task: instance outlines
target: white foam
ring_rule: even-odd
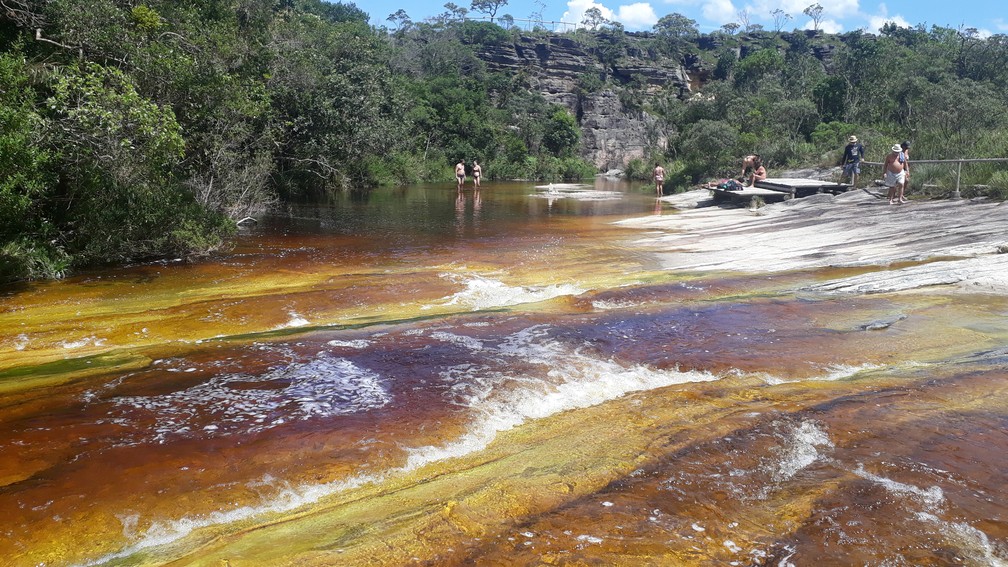
[[[476,338],[440,331],[429,334],[431,338],[441,341],[459,345],[464,347],[473,352],[478,352],[483,350],[483,342]]]
[[[69,350],[81,348],[91,344],[95,346],[104,346],[106,339],[90,336],[74,341],[67,341],[62,343],[62,348]]]
[[[332,340],[327,343],[329,346],[338,347],[358,349],[364,349],[371,345],[371,341],[362,339],[345,341],[343,340]]]
[[[921,488],[913,485],[903,483],[884,477],[869,472],[864,469],[863,464],[859,463],[857,469],[853,473],[865,479],[879,484],[893,494],[910,496],[924,504],[930,509],[934,509],[942,504],[944,500],[943,490],[937,486],[932,486],[926,489]]]
[[[358,367],[349,361],[322,353],[309,362],[286,365],[261,376],[252,377],[242,374],[219,375],[184,390],[153,396],[132,396],[116,398],[115,403],[119,414],[110,414],[111,419],[129,419],[134,408],[149,412],[155,416],[153,441],[162,442],[173,436],[184,436],[198,429],[203,436],[223,436],[237,433],[248,434],[272,428],[290,419],[306,419],[361,412],[386,405],[391,398],[377,374]],[[263,387],[249,387],[250,384],[263,383]],[[212,424],[197,428],[196,423]],[[274,387],[278,383],[286,385],[281,388]]]
[[[624,365],[610,359],[602,359],[549,338],[547,326],[540,326],[523,330],[508,337],[497,347],[497,354],[503,358],[513,357],[526,364],[542,365],[546,373],[544,380],[527,376],[513,377],[491,371],[471,373],[485,375],[485,380],[497,383],[509,380],[521,385],[504,393],[492,387],[476,388],[478,393],[467,400],[476,414],[464,436],[443,446],[429,446],[411,450],[408,467],[413,468],[422,464],[471,453],[483,449],[500,433],[532,420],[547,417],[563,411],[593,406],[622,396],[630,392],[653,389],[677,384],[718,380],[721,376],[699,371],[657,370],[638,365]]]
[[[574,296],[579,295],[585,291],[577,286],[569,284],[538,286],[510,286],[500,281],[476,275],[466,277],[460,282],[466,285],[464,289],[444,299],[443,306],[461,306],[468,307],[473,311],[545,301],[558,297],[570,295]],[[443,277],[459,281],[459,277],[455,274],[448,274]]]
[[[552,200],[567,199],[583,201],[600,201],[621,200],[623,197],[622,193],[613,191],[593,190],[546,190],[546,191],[531,195],[529,197]]]
[[[961,551],[971,559],[973,563],[989,565],[995,567],[1008,567],[1008,560],[997,555],[995,549],[986,533],[964,522],[947,522],[932,514],[925,512],[919,512],[917,516],[919,520],[936,524],[942,528],[942,534],[955,542],[962,547]]]
[[[309,321],[299,314],[291,310],[288,314],[290,318],[281,328],[293,328],[305,326],[309,324]]]
[[[780,451],[781,455],[776,465],[775,478],[778,482],[785,482],[791,479],[800,471],[811,465],[820,457],[819,447],[833,448],[833,445],[828,436],[821,426],[806,419],[791,431],[787,441]]]
[[[407,473],[430,463],[471,453],[485,448],[498,434],[530,420],[549,416],[566,410],[596,405],[634,391],[652,389],[677,384],[718,380],[720,376],[700,371],[657,370],[637,365],[626,365],[587,353],[550,338],[548,326],[538,326],[508,336],[490,355],[518,359],[525,364],[540,364],[549,369],[545,378],[497,375],[493,380],[509,379],[521,386],[502,394],[487,384],[477,385],[465,404],[476,413],[468,432],[458,439],[442,446],[428,446],[407,450],[407,462],[380,475],[361,475],[325,484],[285,488],[262,504],[221,511],[154,524],[137,540],[126,548],[85,565],[97,565],[126,557],[140,551],[174,542],[202,528],[246,520],[263,514],[287,512],[316,502],[327,496],[381,481],[387,477]],[[343,381],[322,381],[317,387],[297,377],[311,374],[317,360],[285,371],[280,370],[274,378],[292,380],[288,388],[273,391],[289,404],[300,403],[299,394],[316,401],[321,390],[330,391]],[[171,399],[172,404],[187,402],[190,408],[204,404],[234,404],[236,399],[214,394],[222,384],[212,381],[216,387],[208,390],[198,387],[168,396],[183,395],[182,399]],[[377,377],[355,367],[348,361],[321,356],[323,368],[343,368],[355,382],[377,383]],[[122,398],[122,403],[156,410],[163,407],[161,397]],[[313,405],[284,408],[284,416],[300,411],[303,418],[312,416]],[[389,396],[376,386],[373,393],[375,403],[386,403]],[[481,373],[480,369],[468,369],[469,375]],[[261,406],[249,419],[262,414]],[[602,506],[612,506],[612,502],[603,502]]]

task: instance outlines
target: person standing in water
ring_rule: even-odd
[[[480,189],[480,184],[482,171],[478,161],[474,160],[473,162],[472,173],[474,184],[474,189]]]
[[[455,174],[457,181],[457,189],[461,191],[463,187],[465,180],[465,171],[464,160],[460,160],[460,161],[455,167]]]
[[[654,179],[657,196],[660,197],[663,195],[663,190],[665,174],[665,170],[660,164],[656,162],[655,167],[653,171],[653,179]]]

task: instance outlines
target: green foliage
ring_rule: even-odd
[[[916,158],[1008,156],[1008,95],[1008,45],[1003,36],[981,37],[974,29],[884,27],[882,34],[735,33],[737,24],[701,37],[694,21],[674,13],[660,19],[651,38],[634,37],[596,10],[585,13],[592,31],[570,36],[595,58],[578,81],[571,109],[551,105],[539,91],[537,69],[490,73],[480,55],[498,46],[529,41],[492,23],[464,20],[467,9],[448,2],[445,13],[431,21],[414,23],[403,10],[391,16],[395,31],[371,29],[368,15],[352,3],[305,0],[186,1],[48,0],[34,4],[32,22],[5,18],[0,26],[0,217],[0,278],[53,277],[82,264],[201,253],[217,246],[239,217],[263,212],[279,198],[296,198],[298,194],[445,179],[458,159],[485,161],[487,178],[572,179],[593,175],[594,167],[579,158],[581,103],[592,93],[613,88],[626,111],[646,118],[647,158],[627,165],[630,174],[648,180],[654,160],[662,163],[675,186],[737,172],[739,156],[757,151],[773,166],[836,161],[848,135],[858,134],[875,160],[894,140],[913,139]],[[694,75],[694,97],[680,99],[677,89],[658,89],[622,65],[628,56],[696,59],[711,75]],[[1004,168],[977,164],[965,169],[963,185],[988,187],[991,195],[1003,195]],[[947,189],[948,167],[915,169],[915,190],[928,176]],[[471,10],[494,17],[505,0],[472,1]],[[549,51],[557,47],[556,35],[540,29],[527,34]],[[822,11],[812,4],[806,12],[817,28]],[[779,25],[788,15],[774,11]],[[609,83],[617,70],[621,85]]]
[[[457,32],[463,43],[485,46],[492,46],[501,45],[511,40],[510,34],[505,30],[494,23],[467,20],[458,27]]]
[[[738,131],[730,124],[724,121],[708,120],[704,119],[696,122],[685,132],[682,153],[686,166],[684,170],[691,178],[694,183],[714,173],[729,172],[733,174],[737,159],[734,149],[737,145],[739,136]]]
[[[133,21],[138,28],[146,32],[154,32],[158,30],[164,25],[164,21],[156,11],[145,5],[139,5],[132,8],[131,12]]]
[[[557,109],[552,114],[546,126],[543,139],[543,146],[555,156],[563,158],[572,157],[580,141],[580,130],[573,116],[565,109]]]
[[[734,70],[734,79],[737,87],[752,86],[760,81],[771,80],[782,72],[784,68],[784,58],[776,50],[762,49],[751,54],[737,63]]]

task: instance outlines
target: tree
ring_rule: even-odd
[[[444,15],[446,21],[459,21],[464,20],[468,12],[468,9],[459,6],[451,2],[443,4],[447,11]]]
[[[566,109],[558,109],[553,112],[546,126],[542,144],[554,155],[558,157],[569,157],[573,155],[580,140],[580,132],[575,119]]]
[[[720,27],[727,35],[734,35],[736,31],[740,29],[740,24],[735,22],[731,22],[725,24]]]
[[[594,6],[585,11],[581,24],[585,27],[593,31],[597,30],[601,26],[609,22],[609,20],[603,16],[601,10],[597,7]]]
[[[503,6],[507,5],[508,0],[472,0],[471,6],[471,10],[477,12],[487,14],[490,16],[490,21],[493,22],[497,12]]]
[[[668,55],[675,57],[680,57],[690,49],[691,43],[699,34],[697,22],[679,13],[673,13],[662,17],[654,26],[654,30],[660,41],[661,48]]]
[[[780,33],[783,27],[786,22],[792,19],[792,16],[781,9],[777,8],[772,11],[771,14],[773,18],[774,24],[774,28],[775,32]]]
[[[813,23],[813,31],[818,31],[823,16],[822,14],[824,9],[822,5],[815,3],[817,4],[810,5],[803,10],[803,13],[811,19]]]
[[[400,9],[387,17],[387,21],[392,22],[396,27],[396,32],[407,29],[412,25],[412,21],[404,9]]]

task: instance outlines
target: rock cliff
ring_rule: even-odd
[[[677,60],[655,52],[649,46],[649,33],[627,33],[620,56],[606,64],[606,53],[586,31],[585,36],[546,34],[533,36],[519,35],[498,44],[474,46],[478,55],[491,70],[522,74],[550,102],[565,106],[575,115],[582,130],[581,156],[595,164],[601,170],[624,167],[631,159],[644,157],[650,148],[662,147],[665,143],[655,120],[636,105],[626,103],[643,97],[672,94],[684,99],[696,92],[711,78],[714,69],[704,64],[702,53],[723,49],[724,37],[715,34],[698,37],[696,44],[697,51]],[[810,44],[821,32],[805,31],[768,35],[768,31],[734,37],[736,57],[743,57],[779,39],[778,48],[808,48],[825,66],[829,65],[833,49],[832,45]]]
[[[618,91],[633,82],[637,89],[644,85],[649,95],[671,90],[677,96],[687,96],[690,92],[690,76],[680,62],[650,53],[638,47],[631,37],[625,55],[612,64],[604,64],[593,48],[568,36],[549,35],[545,36],[519,36],[514,41],[501,44],[480,46],[477,52],[490,70],[525,74],[531,84],[550,102],[565,106],[577,117],[582,133],[582,155],[602,170],[624,167],[630,159],[643,157],[647,149],[665,143],[658,134],[654,119],[639,109],[628,108]],[[584,87],[589,83],[602,84],[601,88],[593,91]]]

